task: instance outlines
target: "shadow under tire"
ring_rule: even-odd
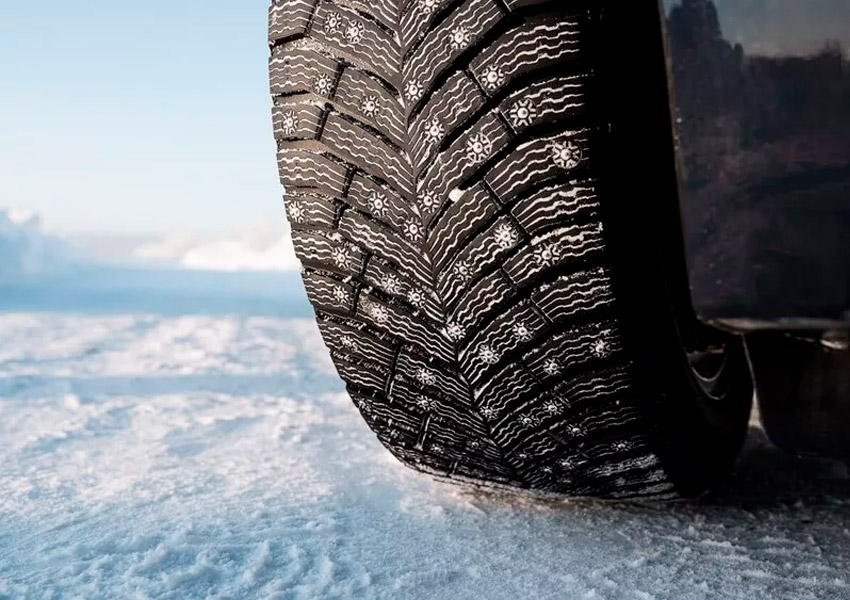
[[[725,473],[734,461],[746,430],[752,388],[739,342],[700,329],[679,292],[683,282],[668,275],[680,266],[667,264],[668,244],[647,243],[646,231],[670,229],[669,204],[636,211],[634,198],[627,204],[609,173],[608,122],[601,116],[594,62],[603,59],[598,46],[599,11],[538,0],[440,2],[379,0],[371,3],[277,0],[270,10],[270,78],[280,174],[286,189],[286,208],[306,288],[325,342],[354,402],[380,441],[406,465],[454,481],[574,497],[668,499],[699,494]],[[699,378],[693,356],[708,355],[710,374]]]

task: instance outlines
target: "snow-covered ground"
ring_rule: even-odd
[[[730,598],[745,600],[850,598],[850,482],[844,465],[826,461],[793,459],[771,447],[756,428],[734,476],[713,495],[693,504],[643,505],[545,502],[466,490],[430,480],[396,463],[367,430],[334,373],[296,281],[283,274],[169,273],[115,270],[73,277],[26,280],[0,288],[0,577],[1,599],[304,599],[481,600]]]

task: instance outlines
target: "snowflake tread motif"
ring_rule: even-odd
[[[424,92],[424,88],[420,82],[416,80],[410,80],[405,87],[405,97],[410,101],[415,102],[419,100]]]
[[[522,343],[527,343],[533,339],[533,333],[529,327],[524,323],[517,323],[513,325],[512,331],[513,335],[516,340]]]
[[[509,119],[512,125],[516,128],[527,127],[533,124],[537,116],[537,109],[533,102],[529,99],[520,99],[512,105],[509,111]]]
[[[564,170],[571,170],[577,167],[583,159],[581,147],[575,142],[568,140],[553,142],[549,147],[550,156],[555,165]]]
[[[482,73],[482,77],[481,82],[483,86],[487,91],[494,92],[504,85],[505,81],[505,75],[502,69],[495,65],[489,65]]]
[[[425,139],[430,145],[434,145],[440,142],[445,134],[445,129],[441,122],[437,118],[433,118],[428,124],[425,131]]]
[[[507,223],[502,223],[497,228],[494,235],[494,239],[497,246],[502,250],[507,250],[517,245],[520,239],[520,235],[513,226]]]
[[[294,135],[298,129],[299,121],[297,113],[292,110],[287,110],[282,114],[281,123],[281,129],[285,135],[290,136]]]
[[[441,4],[441,0],[419,0],[418,4],[421,10],[427,15],[434,13],[438,9]]]
[[[391,294],[395,295],[399,295],[402,291],[402,286],[401,282],[395,274],[389,274],[382,277],[381,284],[385,291]]]
[[[459,26],[450,32],[449,43],[452,50],[460,50],[468,46],[472,38],[471,34],[467,28],[463,26]]]
[[[372,192],[367,200],[371,214],[376,217],[382,218],[387,216],[388,212],[388,205],[386,197],[378,192]]]
[[[371,95],[361,99],[359,106],[361,112],[368,118],[374,120],[377,116],[381,108],[380,100],[377,96]]]
[[[470,136],[467,142],[467,156],[468,160],[474,163],[481,163],[489,157],[493,150],[493,142],[485,133],[477,133]]]
[[[361,42],[365,31],[363,24],[358,21],[349,21],[345,26],[343,34],[348,43],[354,45]]]
[[[416,378],[421,384],[431,386],[435,385],[437,381],[437,377],[433,372],[428,369],[422,367],[417,370],[416,374]]]
[[[314,80],[313,90],[319,95],[329,97],[332,91],[333,85],[333,80],[328,74],[322,74]]]
[[[546,360],[543,366],[543,369],[546,374],[553,377],[559,375],[561,372],[561,364],[555,359],[551,358]]]
[[[431,213],[436,209],[437,205],[437,201],[433,193],[426,191],[418,195],[418,205],[420,209],[426,213]]]
[[[379,325],[385,325],[389,320],[389,311],[382,305],[372,302],[368,302],[364,303],[364,311]]]
[[[343,288],[338,286],[333,288],[333,294],[334,298],[338,304],[347,304],[349,299],[349,293]]]
[[[347,245],[341,245],[339,246],[335,246],[331,251],[331,258],[338,267],[344,270],[348,270],[350,267],[352,259],[352,254]]]
[[[338,12],[332,11],[325,16],[324,29],[327,34],[334,34],[340,31],[343,25],[343,18]]]
[[[287,212],[289,219],[292,223],[300,223],[305,222],[306,212],[302,204],[297,201],[293,200],[287,203]]]
[[[492,365],[498,363],[499,359],[499,355],[491,346],[487,345],[483,345],[479,348],[478,355],[480,360],[487,364]]]
[[[453,268],[453,273],[457,278],[463,282],[469,281],[472,277],[472,269],[468,262],[462,260],[458,260],[455,264]]]
[[[407,297],[408,302],[416,309],[420,309],[424,308],[426,301],[425,296],[421,290],[414,288],[408,292]]]

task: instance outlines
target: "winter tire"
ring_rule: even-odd
[[[672,156],[643,143],[643,126],[660,139],[670,135],[657,15],[646,21],[655,43],[632,47],[625,36],[641,28],[632,14],[613,17],[590,4],[539,0],[277,0],[270,10],[270,76],[279,167],[293,239],[322,335],[357,407],[383,444],[406,465],[451,480],[577,497],[614,498],[670,498],[697,495],[729,469],[746,431],[752,389],[739,343],[701,330],[687,305],[675,192],[669,185]],[[662,69],[647,69],[644,90],[631,92],[628,119],[602,83],[621,69],[624,47],[638,65],[642,52]],[[619,27],[623,31],[615,48],[605,40]]]

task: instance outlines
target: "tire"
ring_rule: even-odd
[[[850,430],[850,350],[825,347],[818,342],[794,337],[776,332],[764,332],[748,336],[747,343],[764,428],[772,442],[781,449],[798,454],[812,454],[847,460],[850,456],[850,442],[846,433]]]
[[[680,268],[681,244],[674,193],[638,212],[618,191],[618,177],[606,174],[618,159],[610,140],[628,131],[609,127],[596,76],[608,63],[598,32],[600,11],[565,7],[563,0],[356,1],[276,0],[270,11],[270,78],[280,174],[286,189],[286,208],[309,299],[340,376],[367,423],[396,458],[415,469],[454,481],[576,497],[613,498],[676,498],[700,493],[730,469],[745,434],[752,390],[742,352],[737,340],[704,335],[685,300],[683,279],[666,274]],[[710,346],[724,350],[710,388],[692,370],[687,351]],[[655,115],[669,127],[664,96]],[[654,236],[653,229],[671,230],[670,236]]]

